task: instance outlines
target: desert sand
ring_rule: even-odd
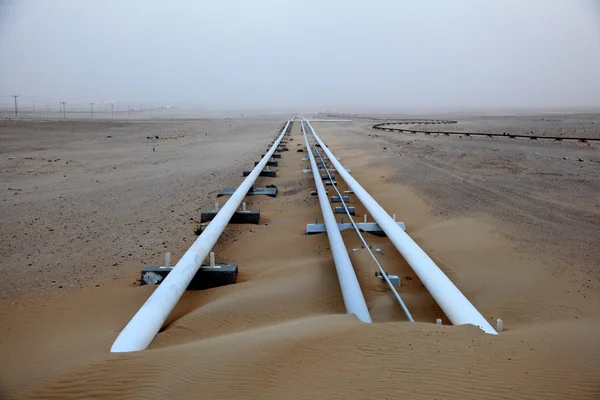
[[[0,260],[0,393],[10,399],[126,398],[159,399],[171,398],[362,399],[406,398],[417,399],[600,399],[600,248],[600,150],[595,144],[413,135],[371,130],[378,119],[361,118],[349,123],[313,123],[318,132],[353,175],[389,213],[406,223],[407,230],[490,322],[502,317],[505,331],[493,337],[472,326],[453,326],[387,238],[365,235],[368,242],[384,252],[377,257],[388,272],[402,277],[400,293],[417,322],[409,324],[386,284],[374,276],[376,267],[352,231],[342,233],[353,263],[374,323],[365,325],[345,311],[326,234],[305,236],[305,226],[321,215],[311,174],[301,172],[307,166],[299,124],[294,124],[288,152],[283,153],[277,178],[258,178],[257,186],[276,184],[280,190],[277,198],[247,196],[248,208],[261,210],[260,225],[229,225],[215,247],[217,261],[239,264],[238,284],[185,294],[149,348],[143,352],[110,354],[111,343],[154,289],[138,284],[140,268],[161,263],[167,250],[175,262],[195,239],[200,210],[213,208],[219,189],[237,186],[282,126],[285,116],[253,118],[134,121],[0,121],[0,195],[1,201]],[[533,127],[526,117],[454,117],[453,130],[481,128],[531,130],[586,129],[585,134],[600,136],[600,116],[556,116],[560,121]],[[351,196],[359,220],[365,209]]]

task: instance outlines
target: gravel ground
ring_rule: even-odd
[[[422,195],[438,214],[452,217],[473,215],[501,225],[501,230],[530,251],[534,250],[542,258],[549,256],[548,269],[558,273],[566,272],[582,285],[589,286],[600,279],[600,164],[600,145],[587,143],[456,137],[389,132],[371,129],[373,123],[361,119],[337,130],[344,133],[344,140],[348,145],[378,151],[378,162],[382,165],[394,165],[396,172],[394,180],[408,185]],[[472,130],[485,129],[496,132],[506,131],[527,133],[533,130],[539,135],[538,128],[548,135],[586,135],[590,137],[600,137],[600,117],[596,115],[557,116],[550,118],[545,116],[485,117],[464,117],[455,124],[446,126],[453,130]],[[416,129],[442,130],[445,125],[415,125]]]
[[[271,137],[277,132],[284,117],[236,120],[227,119],[174,121],[161,120],[142,122],[90,121],[0,121],[0,200],[2,207],[0,238],[0,270],[4,274],[0,284],[0,302],[15,302],[49,296],[61,291],[106,283],[130,275],[133,283],[141,265],[160,262],[163,252],[185,250],[195,238],[193,231],[201,209],[213,209],[216,191],[226,186],[236,186],[241,180],[241,171],[251,167],[257,156]]]

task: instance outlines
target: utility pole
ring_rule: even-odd
[[[32,110],[34,114],[35,112],[35,99],[32,99],[32,105],[33,103]]]
[[[114,105],[115,104],[111,103],[111,118],[114,118]]]
[[[64,101],[61,102],[63,109],[63,117],[66,118],[66,102]]]
[[[46,100],[46,119],[49,119],[49,109],[48,100]]]
[[[15,112],[15,116],[18,116],[18,110],[17,97],[18,99],[19,95],[12,95],[13,99],[14,97]]]
[[[94,103],[92,102],[90,102],[91,110],[91,117],[93,120],[94,116],[94,109],[93,107]]]

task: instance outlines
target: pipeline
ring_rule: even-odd
[[[304,122],[302,121],[301,126],[308,154],[321,208],[326,229],[341,289],[344,302],[347,312],[355,314],[362,322],[371,323],[372,321],[362,292],[342,237],[336,221],[312,151],[304,127]]]
[[[449,319],[454,325],[473,324],[489,334],[498,334],[495,330],[453,283],[407,233],[402,230],[397,224],[369,194],[346,170],[318,136],[309,121],[307,123],[308,127],[338,173],[376,221],[411,267]]]
[[[288,121],[274,144],[246,178],[184,255],[121,332],[111,347],[111,352],[127,352],[144,350],[152,341],[181,297],[203,262],[218,239],[249,190],[275,151],[284,136],[291,121]]]

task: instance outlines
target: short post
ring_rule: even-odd
[[[437,320],[436,318],[436,324],[438,325],[442,325],[442,319],[438,318]]]
[[[168,253],[165,253],[165,265],[166,267],[170,267],[170,252],[166,252]]]
[[[497,332],[502,332],[503,328],[503,320],[501,319],[497,319],[496,322],[496,328]]]
[[[367,223],[367,214],[364,214],[364,223]]]
[[[215,205],[215,211],[217,211],[218,213],[219,209],[219,202],[216,202]]]
[[[396,214],[393,214],[393,219],[395,223],[396,221]]]
[[[214,252],[210,252],[209,256],[210,260],[210,267],[215,267],[215,254]]]
[[[344,222],[344,218],[345,217],[341,216],[340,223],[343,224]]]
[[[246,209],[246,202],[243,202],[242,205],[242,211],[244,211],[245,213]]]

